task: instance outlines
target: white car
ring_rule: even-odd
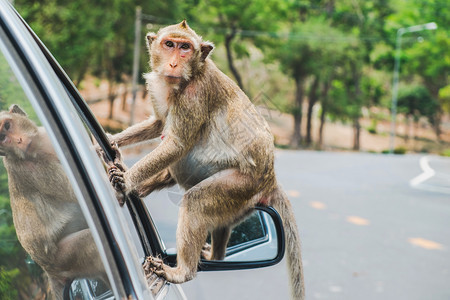
[[[161,257],[169,265],[176,264],[176,253],[174,242],[177,206],[163,194],[158,193],[143,201],[132,194],[124,206],[120,207],[106,175],[104,167],[93,146],[93,140],[102,147],[109,159],[113,160],[114,154],[103,130],[70,80],[42,43],[6,0],[0,0],[0,110],[5,110],[13,103],[25,108],[30,118],[45,128],[75,192],[85,218],[93,236],[107,274],[108,284],[95,279],[77,278],[65,287],[64,297],[70,299],[287,299],[289,290],[284,256],[284,233],[278,213],[273,208],[257,208],[252,216],[234,229],[224,261],[211,261],[201,260],[196,278],[184,284],[171,284],[160,279],[147,282],[142,267],[145,257],[149,255]],[[15,267],[20,271],[19,277],[11,276],[11,298],[27,295],[31,300],[46,294],[46,282],[41,271],[37,272],[35,264],[29,257],[21,256],[15,265],[0,262],[0,275],[6,275]],[[0,226],[6,224],[11,227],[11,213],[5,208],[0,213]],[[0,236],[0,247],[19,246],[18,241],[5,236]],[[5,186],[5,176],[0,176],[0,200],[9,194],[2,194],[1,185]],[[19,254],[24,256],[24,251],[20,249]]]

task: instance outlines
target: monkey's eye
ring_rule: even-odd
[[[4,127],[7,131],[8,130],[10,129],[10,122],[5,122]]]
[[[181,49],[188,50],[186,49],[190,49],[190,44],[186,43],[185,43],[181,45]]]
[[[165,44],[167,47],[174,47],[174,43],[171,41],[166,41]]]

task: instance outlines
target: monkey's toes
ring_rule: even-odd
[[[164,263],[161,259],[149,256],[150,257],[147,257],[145,262],[143,266],[144,272],[146,276],[147,280],[149,280],[154,275],[155,275],[161,278],[166,279],[166,273],[164,270]]]
[[[162,259],[157,258],[150,256],[148,256],[145,261],[143,266],[144,272],[146,275],[152,273],[158,274],[157,273],[157,271],[162,271],[164,263]]]
[[[212,249],[210,244],[209,243],[205,243],[203,247],[202,246],[201,256],[202,258],[207,260],[211,260],[211,251]]]

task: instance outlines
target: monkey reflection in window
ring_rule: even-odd
[[[42,267],[47,274],[56,299],[62,299],[64,287],[77,277],[100,277],[106,281],[106,275],[94,241],[76,198],[70,183],[43,127],[36,126],[19,106],[13,104],[9,110],[0,112],[0,151],[8,176],[8,183],[14,224],[19,241],[35,262]]]

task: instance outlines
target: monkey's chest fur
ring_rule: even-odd
[[[273,160],[268,149],[272,149],[273,139],[264,119],[260,116],[252,106],[246,112],[235,112],[227,110],[218,111],[212,116],[202,129],[199,140],[187,154],[174,164],[170,168],[171,173],[179,185],[186,189],[188,189],[219,172],[228,169],[236,169],[245,174],[259,175],[263,169],[267,169],[267,165],[273,165]]]
[[[268,124],[248,98],[232,81],[216,68],[212,62],[208,62],[207,66],[210,77],[196,79],[183,89],[173,91],[154,73],[147,74],[146,78],[150,96],[156,117],[164,122],[163,138],[170,129],[171,123],[178,122],[173,120],[178,115],[171,115],[172,120],[167,120],[172,105],[176,105],[177,98],[187,99],[181,111],[189,110],[195,105],[205,107],[206,120],[202,125],[194,144],[187,153],[169,166],[170,173],[179,185],[186,189],[190,188],[219,172],[228,169],[236,169],[255,178],[273,174],[273,136],[270,131]],[[214,90],[214,93],[202,93],[197,90]],[[172,97],[173,93],[178,93],[178,97]],[[189,128],[189,123],[185,125]]]

